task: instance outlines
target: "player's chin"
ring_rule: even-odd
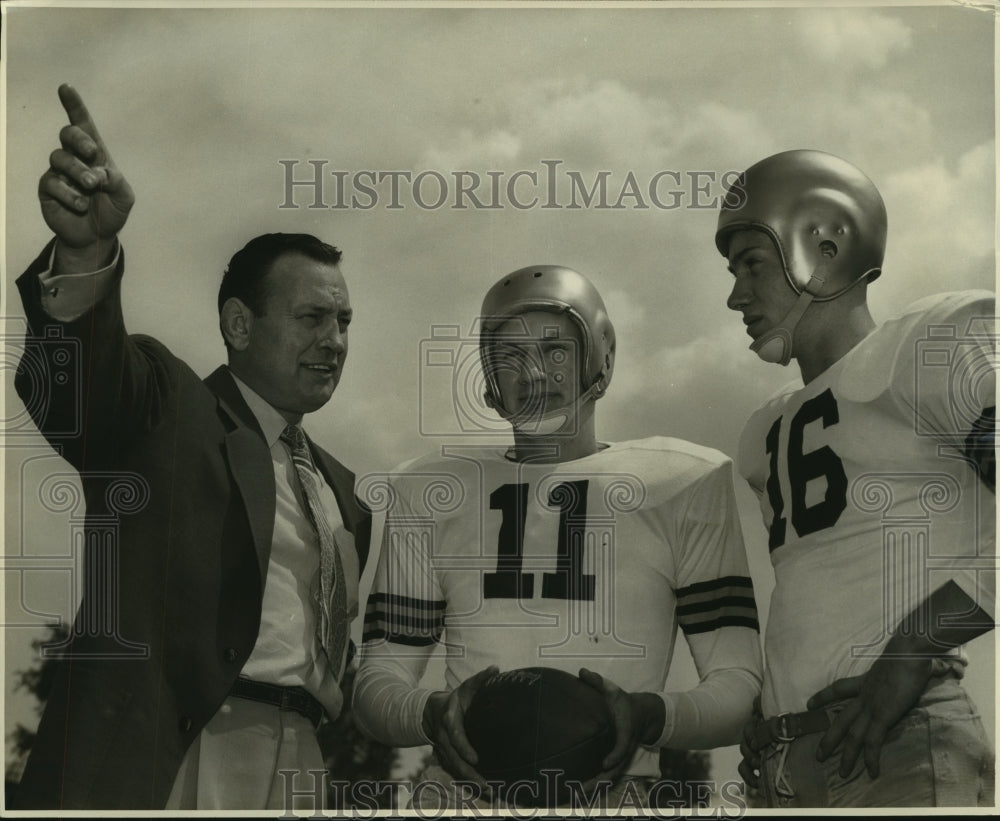
[[[545,405],[534,404],[520,407],[510,418],[513,424],[525,432],[537,431],[542,432],[550,427],[550,420],[557,418],[562,422],[571,414],[572,410],[569,405],[563,403],[556,402]]]
[[[509,418],[510,423],[516,428],[525,430],[527,432],[538,428],[543,418],[543,414],[536,409],[526,408],[522,407],[514,411]]]

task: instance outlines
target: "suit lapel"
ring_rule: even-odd
[[[229,423],[224,442],[225,454],[237,487],[242,497],[247,514],[258,561],[262,590],[266,579],[274,526],[276,490],[271,456],[262,432],[257,421],[225,366],[221,366],[203,381],[217,397],[220,414],[228,419]]]
[[[247,511],[260,570],[262,588],[266,578],[274,525],[276,490],[271,456],[258,422],[240,392],[226,366],[221,366],[203,381],[218,398],[220,414],[230,421],[224,445],[228,462]],[[359,509],[354,497],[354,476],[349,470],[308,440],[316,464],[332,488],[346,526],[353,535],[362,570],[366,563],[369,548],[371,520]]]

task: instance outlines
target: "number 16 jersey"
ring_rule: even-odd
[[[993,296],[982,291],[931,297],[914,304],[900,318],[886,322],[807,386],[787,389],[751,417],[740,439],[739,470],[759,496],[775,577],[765,638],[766,667],[762,703],[765,716],[805,710],[808,698],[838,678],[863,674],[879,655],[901,619],[950,578],[987,612],[994,613],[994,497],[966,455],[970,433],[979,426],[992,430],[995,383]]]

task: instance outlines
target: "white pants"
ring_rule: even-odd
[[[323,808],[326,772],[313,725],[308,719],[293,711],[281,711],[277,707],[231,696],[192,743],[182,762],[165,809],[287,810],[292,809],[319,810]]]

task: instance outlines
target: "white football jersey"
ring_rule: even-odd
[[[611,445],[590,456],[564,463],[517,463],[506,458],[503,448],[453,447],[403,466],[391,479],[383,547],[365,621],[363,668],[387,653],[397,662],[408,655],[417,681],[435,644],[444,641],[449,688],[493,664],[504,670],[544,665],[576,674],[582,666],[594,670],[628,691],[663,691],[678,625],[684,632],[702,679],[723,668],[745,669],[751,682],[760,675],[757,615],[733,492],[731,462],[718,452],[673,439],[653,438]],[[647,760],[639,770],[656,775],[656,751],[639,751]]]
[[[804,710],[809,697],[838,678],[862,674],[878,656],[901,619],[932,592],[951,578],[988,613],[994,613],[995,499],[963,452],[977,423],[992,432],[996,361],[993,295],[984,291],[938,295],[916,302],[903,315],[882,325],[813,382],[788,388],[752,416],[741,437],[738,467],[759,497],[775,576],[765,640],[766,668],[762,704],[765,715]]]

